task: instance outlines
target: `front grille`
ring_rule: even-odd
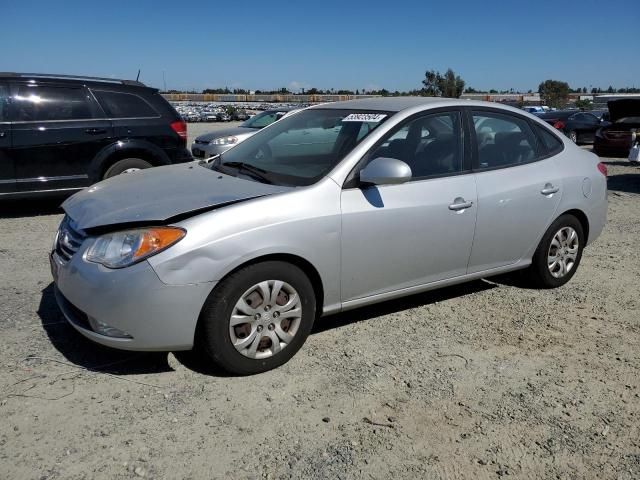
[[[65,261],[69,261],[77,251],[78,251],[86,237],[82,231],[74,227],[73,222],[68,216],[65,216],[59,228],[57,237],[56,248],[56,253]]]

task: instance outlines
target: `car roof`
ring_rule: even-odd
[[[150,90],[157,90],[142,83],[136,80],[119,79],[113,78],[85,76],[58,74],[34,73],[0,72],[0,80],[23,83],[74,85],[84,85],[94,87],[100,87],[112,89],[129,88],[140,88]]]
[[[394,113],[420,106],[429,107],[458,107],[463,106],[492,108],[496,109],[507,110],[521,114],[528,114],[526,111],[506,105],[500,103],[452,98],[436,97],[378,97],[373,98],[360,99],[327,103],[310,107],[313,109],[329,109],[362,110],[392,112]]]

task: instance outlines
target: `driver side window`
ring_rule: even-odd
[[[461,121],[459,112],[442,112],[423,116],[410,121],[397,130],[392,131],[373,152],[370,156],[368,161],[381,157],[387,157],[400,160],[408,164],[411,169],[413,180],[457,173],[463,171],[463,153],[461,137]]]

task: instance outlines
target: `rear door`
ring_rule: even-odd
[[[0,196],[4,193],[10,193],[15,191],[15,175],[14,162],[10,151],[12,135],[11,124],[9,120],[9,93],[8,84],[0,83]]]
[[[562,194],[562,180],[553,154],[543,153],[537,137],[526,118],[516,115],[490,109],[479,109],[471,112],[475,135],[474,167],[477,190],[477,220],[472,250],[469,262],[468,273],[480,272],[517,263],[531,248],[535,246],[554,217]]]
[[[70,85],[33,84],[13,84],[12,89],[13,130],[12,153],[15,163],[17,191],[35,191],[79,188],[90,184],[89,172],[91,163],[97,153],[112,141],[112,130],[110,122],[105,118],[97,103],[85,87]]]

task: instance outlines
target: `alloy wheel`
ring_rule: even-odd
[[[561,278],[568,274],[574,267],[576,262],[579,250],[579,238],[577,232],[571,227],[562,227],[552,238],[547,257],[547,265],[552,276],[556,278]]]

